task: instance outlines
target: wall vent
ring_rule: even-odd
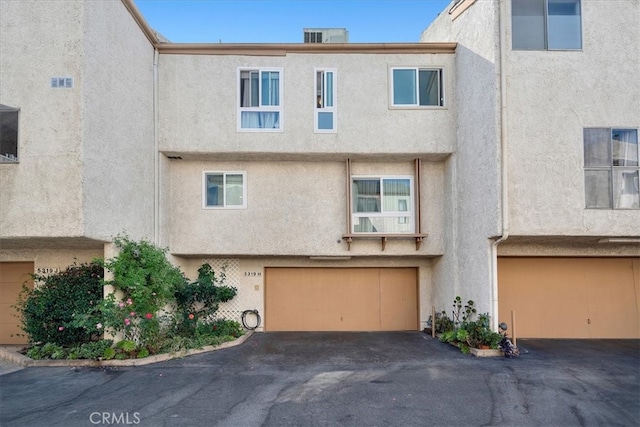
[[[51,80],[51,88],[73,88],[73,78],[69,77],[52,77]]]

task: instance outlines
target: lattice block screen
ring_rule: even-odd
[[[206,263],[210,264],[216,273],[217,278],[222,271],[225,266],[226,279],[223,285],[237,287],[237,296],[228,302],[220,304],[217,314],[218,318],[224,318],[241,322],[241,316],[243,311],[250,309],[261,308],[260,296],[260,292],[256,292],[250,284],[243,284],[244,280],[241,280],[240,263],[239,259],[203,259],[201,263]]]

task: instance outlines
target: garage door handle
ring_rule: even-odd
[[[587,319],[587,323],[590,324],[591,324],[591,320],[589,319]]]

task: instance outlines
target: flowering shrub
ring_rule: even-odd
[[[102,333],[97,326],[100,322],[101,316],[100,307],[103,297],[103,289],[102,285],[103,271],[102,263],[98,259],[88,264],[74,264],[59,273],[48,276],[33,275],[33,280],[41,284],[33,290],[24,287],[16,306],[22,321],[22,327],[31,343],[51,343],[61,346],[72,345],[87,342],[97,338]]]

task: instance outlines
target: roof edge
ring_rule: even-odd
[[[153,46],[156,47],[159,43],[159,39],[155,32],[149,25],[135,4],[133,0],[120,0],[129,12],[144,34]]]
[[[324,44],[300,43],[200,43],[161,43],[155,44],[160,54],[221,55],[243,55],[266,56],[284,56],[291,53],[304,54],[317,54],[328,53],[332,54],[349,53],[374,54],[404,53],[427,54],[454,54],[458,43],[443,42],[431,43],[417,42],[415,43],[328,43]]]

